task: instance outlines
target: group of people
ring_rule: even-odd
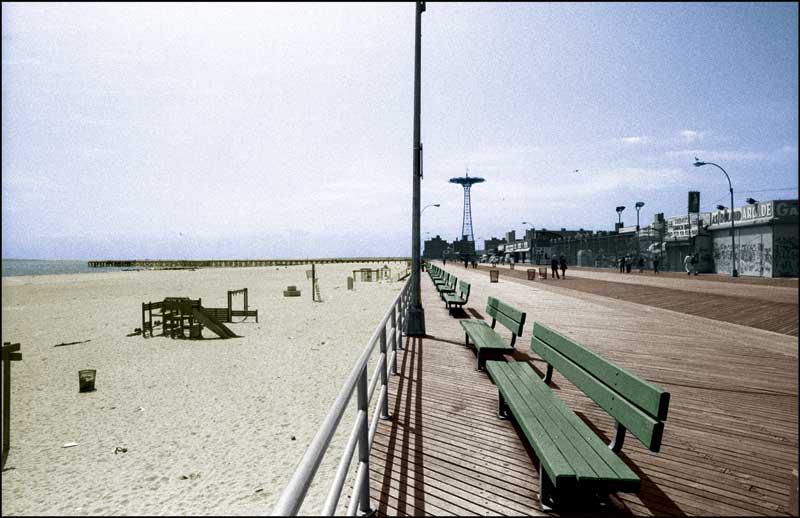
[[[562,255],[557,259],[554,254],[551,259],[551,264],[552,276],[558,279],[565,278],[565,272],[567,268],[567,263],[566,259],[564,255]],[[561,273],[560,278],[558,271],[560,267]]]
[[[632,268],[634,265],[634,259],[627,255],[619,259],[619,269],[620,273],[630,273]],[[645,266],[645,261],[644,257],[640,256],[635,260],[635,264],[638,268],[640,273],[642,273]],[[658,274],[659,260],[656,256],[653,260],[653,269],[655,274]]]

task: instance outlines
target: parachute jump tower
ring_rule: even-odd
[[[484,182],[484,178],[476,177],[469,177],[468,168],[465,177],[456,177],[449,180],[450,183],[460,184],[464,190],[464,209],[462,223],[462,236],[466,236],[469,241],[474,241],[471,212],[470,193],[471,186],[474,184]]]

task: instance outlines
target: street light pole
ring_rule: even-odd
[[[708,162],[703,162],[696,158],[696,162],[692,165],[699,167],[706,165],[712,165],[720,169],[724,173],[729,185],[729,187],[731,202],[730,208],[731,212],[731,232],[732,254],[732,270],[731,277],[738,277],[738,272],[736,268],[735,230],[734,219],[734,199],[732,185],[728,174],[722,167],[717,164]]]
[[[637,240],[637,255],[641,255],[641,246],[640,227],[639,212],[641,208],[645,205],[644,202],[638,201],[635,205],[637,216],[636,232]]]
[[[406,336],[426,336],[424,310],[421,302],[420,281],[420,182],[422,174],[421,166],[422,156],[422,148],[420,140],[420,92],[421,52],[421,15],[425,10],[425,1],[416,1],[415,33],[414,109],[413,120],[413,196],[412,219],[412,300],[409,311],[406,328]]]

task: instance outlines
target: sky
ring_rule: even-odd
[[[411,256],[413,150],[414,3],[338,4],[2,3],[2,257],[34,259],[171,259]],[[658,212],[670,217],[687,213],[687,191],[699,190],[702,212],[731,203],[726,176],[714,166],[692,167],[695,157],[721,165],[731,178],[737,207],[749,196],[762,201],[798,197],[798,4],[791,3],[428,3],[422,17],[421,127],[424,155],[422,191],[422,213],[422,240],[438,235],[451,241],[461,236],[463,189],[447,180],[466,173],[486,179],[471,190],[474,237],[480,241],[527,228],[613,230],[620,204],[625,226],[636,225],[635,203],[641,200],[640,225],[647,225]]]

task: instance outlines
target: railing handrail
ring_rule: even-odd
[[[364,439],[358,432],[359,425],[366,427],[367,419],[366,411],[371,398],[366,395],[366,376],[367,364],[380,338],[382,352],[375,369],[388,370],[388,353],[385,349],[386,324],[391,317],[394,325],[392,331],[395,335],[404,319],[404,313],[408,305],[406,301],[410,285],[410,278],[405,284],[376,329],[325,417],[321,425],[296,468],[273,511],[274,516],[296,515],[302,504],[309,488],[342,418],[352,395],[359,383],[363,383],[364,395],[359,394],[359,401],[364,397],[368,401],[360,402],[351,439],[343,450],[352,456],[348,459],[342,458],[342,462],[347,469],[355,451],[354,444]],[[384,379],[379,408],[386,404],[387,387]],[[332,514],[338,497],[333,490],[326,503],[326,508],[333,502]],[[368,444],[359,446],[360,454],[370,449],[371,440]],[[342,484],[338,479],[333,487],[340,493]],[[400,317],[397,323],[393,317],[399,305]],[[396,338],[391,341],[397,347]],[[363,473],[363,466],[359,466],[359,471]],[[343,470],[341,466],[337,477]],[[382,414],[389,410],[384,409]]]

